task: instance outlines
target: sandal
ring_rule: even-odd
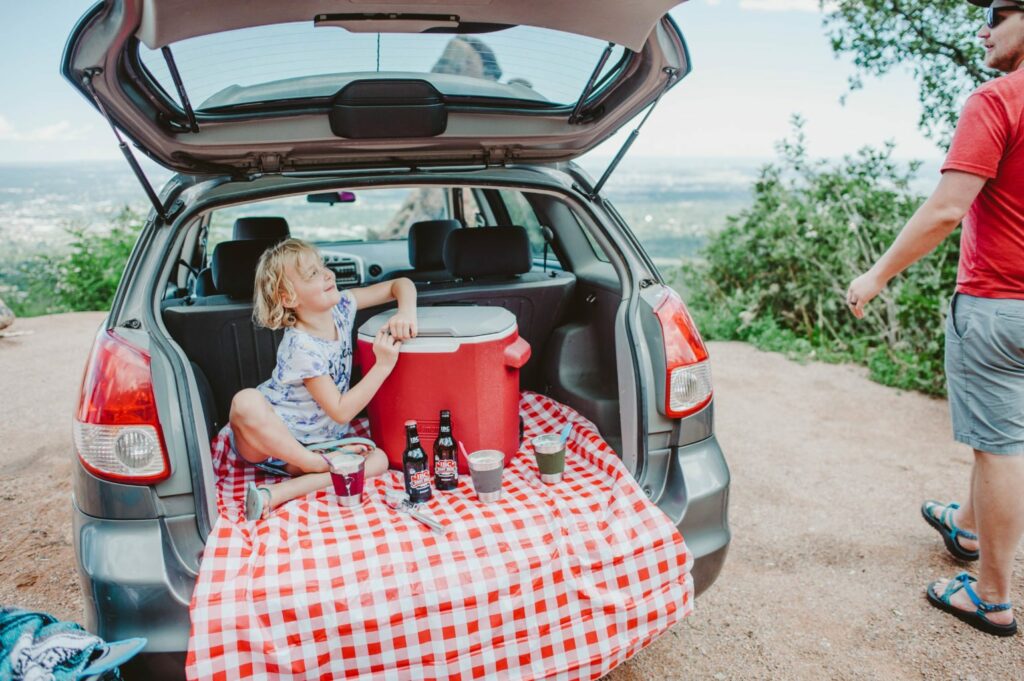
[[[376,444],[371,440],[367,438],[353,436],[331,441],[306,445],[306,449],[318,454],[328,466],[328,471],[332,470],[332,464],[330,454],[337,452],[346,452],[364,455],[376,448]]]
[[[930,511],[935,507],[944,506],[940,502],[929,500],[923,503],[921,507],[921,514],[927,522],[942,535],[947,551],[958,560],[970,562],[979,559],[979,550],[968,551],[961,546],[957,538],[961,536],[970,540],[978,540],[977,534],[962,529],[956,526],[953,520],[953,511],[960,508],[959,504],[954,502],[947,504],[938,518]]]
[[[357,447],[361,447],[367,451],[373,450],[377,446],[372,440],[362,437],[352,436],[336,440],[319,443],[304,445],[306,449],[319,453],[323,456],[334,451],[349,451],[358,452]]]
[[[1015,635],[1017,631],[1017,624],[1015,619],[1008,624],[1000,624],[990,621],[985,614],[1009,610],[1013,607],[1010,602],[993,604],[982,600],[971,585],[976,579],[970,576],[965,571],[949,581],[943,593],[939,595],[935,592],[934,587],[939,582],[932,582],[927,589],[927,596],[930,603],[934,606],[953,615],[959,619],[984,632],[992,635],[1005,637]],[[977,609],[973,612],[961,609],[951,604],[950,599],[954,594],[963,588]]]
[[[245,510],[245,520],[252,521],[263,519],[270,509],[271,495],[269,488],[262,486],[257,487],[255,483],[249,482],[246,487],[244,506]]]
[[[251,464],[255,467],[270,475],[278,477],[295,477],[286,468],[288,464],[284,461],[273,459],[267,459],[263,461]]]

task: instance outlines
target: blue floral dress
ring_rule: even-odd
[[[329,374],[340,392],[348,391],[352,364],[352,332],[356,311],[355,299],[350,291],[342,291],[341,300],[331,311],[337,330],[337,340],[326,340],[291,327],[287,328],[278,349],[276,366],[269,378],[257,387],[297,440],[305,445],[339,439],[346,436],[350,424],[340,424],[333,420],[315,400],[304,384],[305,379]]]

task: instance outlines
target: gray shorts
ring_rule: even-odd
[[[1024,300],[982,298],[956,293],[951,301],[946,323],[945,364],[954,437],[958,441],[980,451],[996,454],[1024,454]]]

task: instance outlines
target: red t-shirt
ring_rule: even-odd
[[[1016,71],[981,85],[968,99],[959,120],[950,149],[941,170],[963,171],[988,179],[964,218],[956,291],[970,295],[989,298],[1024,298],[1024,71]]]

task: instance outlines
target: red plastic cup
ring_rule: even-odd
[[[341,505],[347,507],[355,507],[362,504],[365,481],[365,458],[357,454],[345,452],[330,456],[330,471],[334,489]]]

